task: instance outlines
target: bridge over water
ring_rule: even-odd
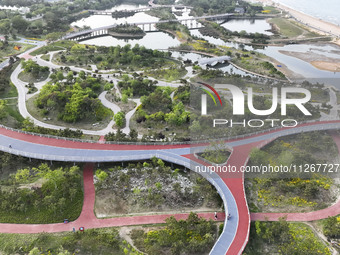
[[[128,23],[128,25],[133,25],[137,26],[141,28],[145,31],[148,32],[152,31],[152,25],[160,24],[165,23],[178,22],[184,25],[186,25],[190,28],[198,28],[198,22],[193,22],[199,20],[214,20],[229,19],[235,14],[231,13],[224,13],[226,14],[208,15],[197,17],[193,17],[182,19],[161,20],[157,21],[138,22]],[[97,28],[89,29],[72,33],[66,35],[61,39],[68,40],[82,40],[98,36],[105,35],[109,34],[109,29],[116,27],[119,24],[114,24],[106,26]]]

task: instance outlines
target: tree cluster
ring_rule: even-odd
[[[133,47],[128,44],[123,47],[119,46],[106,47],[102,46],[91,46],[79,44],[75,44],[71,49],[65,53],[61,53],[60,58],[61,62],[68,64],[81,63],[85,63],[86,65],[90,63],[97,64],[99,69],[110,69],[117,68],[115,69],[130,68],[130,69],[137,68],[147,67],[152,68],[159,68],[165,65],[170,60],[166,60],[171,56],[172,53],[149,49],[137,44]]]
[[[80,212],[79,202],[78,198],[82,199],[82,192],[79,188],[81,177],[78,167],[52,169],[44,163],[37,167],[20,169],[8,180],[6,189],[0,189],[0,205],[1,215],[7,214],[3,217],[15,223],[38,221],[37,223],[61,222],[64,218],[75,219]],[[32,189],[20,187],[41,178],[45,180],[41,187],[32,185]]]
[[[320,254],[331,255],[329,248],[323,244],[309,227],[303,224],[291,223],[287,223],[285,219],[281,218],[278,222],[256,222],[251,224],[249,241],[244,252],[245,255],[260,255],[265,250],[271,254],[290,255],[297,255]]]
[[[102,105],[100,101],[97,97],[102,90],[103,85],[101,79],[87,76],[82,72],[78,77],[74,77],[74,73],[70,71],[66,78],[66,82],[62,70],[56,73],[51,75],[52,82],[45,85],[41,90],[34,104],[39,108],[43,110],[46,115],[51,112],[57,115],[59,120],[72,123],[85,119],[89,119],[97,121],[105,119],[110,113],[110,111]]]
[[[141,77],[135,78],[137,79],[131,78],[127,75],[123,75],[122,79],[123,80],[118,82],[118,86],[119,86],[121,90],[123,95],[127,95],[129,97],[139,97],[148,95],[155,90],[156,86],[154,81],[148,79],[144,79]]]
[[[334,217],[329,217],[323,221],[323,231],[325,235],[326,236],[330,238],[339,239],[340,237],[340,217],[332,216]]]
[[[216,226],[212,220],[208,221],[202,218],[199,218],[197,214],[191,212],[187,220],[181,220],[177,221],[174,217],[167,218],[164,229],[151,231],[146,233],[142,230],[135,230],[132,232],[132,236],[137,246],[149,254],[175,254],[179,255],[183,254],[204,254],[211,249],[215,241],[216,235]]]
[[[122,1],[118,0],[104,0],[93,2],[82,0],[68,2],[62,1],[56,1],[52,2],[48,1],[32,0],[1,0],[0,5],[21,6],[26,6],[30,8],[30,12],[26,14],[27,18],[42,16],[42,19],[31,21],[26,20],[17,12],[12,13],[7,11],[2,14],[0,12],[0,33],[12,34],[19,33],[19,34],[39,36],[57,32],[64,32],[68,31],[70,23],[89,15],[89,13],[84,10],[95,9],[109,9]]]
[[[37,79],[44,73],[48,72],[49,70],[49,68],[45,66],[41,66],[37,64],[37,63],[32,60],[22,61],[22,67],[24,71],[24,73],[29,74],[33,75],[31,76]]]
[[[68,128],[58,130],[50,129],[38,126],[35,126],[33,122],[28,118],[26,118],[22,123],[22,130],[25,131],[40,134],[52,135],[61,137],[74,138],[82,138],[83,134],[84,133],[80,130],[72,130]]]
[[[105,140],[108,141],[126,142],[136,142],[138,139],[138,133],[135,129],[131,129],[129,135],[127,135],[120,130],[122,129],[119,129],[115,132],[117,133],[111,132],[105,135]]]

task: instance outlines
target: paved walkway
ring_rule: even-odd
[[[197,159],[193,158],[190,145],[115,145],[96,143],[75,142],[68,140],[50,138],[21,133],[0,127],[0,150],[28,157],[56,160],[57,159],[67,161],[81,161],[85,162],[145,160],[155,156],[167,161],[182,165],[193,170]],[[242,252],[248,240],[250,217],[245,197],[242,173],[228,174],[201,174],[216,187],[223,200],[226,211],[232,215],[231,219],[225,222],[225,227],[223,232],[210,254],[238,254]],[[18,232],[34,233],[43,231],[48,232],[70,231],[74,227],[92,228],[129,225],[160,223],[171,215],[142,216],[105,219],[101,220],[96,218],[93,213],[94,199],[93,175],[92,170],[93,165],[87,163],[84,173],[84,207],[80,217],[75,222],[68,224],[21,225],[5,224],[0,224],[0,232]],[[329,121],[325,122],[302,124],[293,129],[282,129],[256,134],[252,136],[228,141],[225,142],[234,149],[228,161],[228,165],[239,167],[246,164],[251,148],[260,147],[278,137],[307,131],[330,129],[340,129],[340,121]],[[323,211],[301,215],[294,214],[288,215],[288,219],[305,220],[322,218],[338,212],[338,204]],[[252,214],[251,219],[265,220],[269,216],[274,220],[281,216],[272,214],[268,215],[260,214],[261,215]],[[203,217],[212,218],[214,214],[199,214]],[[203,149],[207,144],[194,145],[199,149]],[[188,214],[178,214],[176,218],[185,218]],[[336,142],[340,147],[340,138],[336,138]],[[8,144],[12,144],[12,148],[8,148]],[[220,219],[224,219],[222,215],[218,215]],[[49,158],[52,154],[55,159]]]
[[[33,121],[35,125],[46,128],[55,130],[64,129],[65,127],[41,121],[32,116],[29,112],[26,105],[26,101],[33,96],[39,93],[41,89],[46,83],[50,81],[50,77],[44,81],[35,84],[38,90],[35,94],[27,94],[28,90],[26,86],[28,83],[21,81],[18,77],[22,70],[21,64],[14,71],[11,75],[11,80],[17,89],[18,93],[18,106],[20,114],[25,118],[29,118]],[[44,60],[39,56],[34,57],[30,55],[31,52],[44,45],[42,42],[41,44],[19,56],[28,59],[32,59],[37,62],[41,66],[45,66],[51,69],[57,69],[61,67],[49,61]],[[114,123],[115,124],[114,120],[111,120],[105,128],[100,130],[94,130],[80,129],[84,134],[91,135],[100,135],[100,136],[108,134],[110,132],[115,132],[118,130],[113,128]],[[114,114],[121,111],[120,107],[112,102],[109,102],[105,97],[107,92],[105,91],[100,94],[98,98],[104,106],[112,110]],[[126,114],[126,127],[122,129],[122,133],[129,134],[130,130],[129,126],[132,118],[138,107],[141,103],[140,99],[129,99],[133,101],[138,105],[134,109],[127,113]],[[116,90],[117,95],[121,98],[121,93],[117,85],[120,80],[116,78],[111,74],[102,74],[102,78],[110,83],[112,81]],[[162,81],[158,81],[157,86],[167,86],[176,88],[184,84],[179,83],[175,83]],[[91,71],[81,68],[73,66],[69,66],[72,71],[78,72],[83,71],[87,73]],[[61,51],[57,51],[50,53],[50,60],[54,54]],[[149,77],[150,80],[156,80],[155,78]],[[78,130],[75,128],[71,128],[71,130]],[[190,70],[187,71],[191,76]]]
[[[143,216],[121,217],[106,219],[97,219],[94,213],[95,193],[95,188],[93,182],[93,164],[86,164],[83,172],[84,186],[84,198],[82,211],[78,219],[67,224],[62,223],[50,224],[0,224],[0,233],[37,233],[46,232],[50,233],[57,232],[72,231],[73,227],[78,230],[81,226],[86,229],[124,226],[165,223],[165,219],[173,216],[177,219],[186,219],[189,215],[188,213],[171,215],[170,214]],[[214,213],[198,213],[199,216],[207,219],[214,219]],[[218,213],[218,221],[225,221],[224,213]]]

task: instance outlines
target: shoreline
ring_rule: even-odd
[[[338,26],[332,23],[320,19],[304,13],[300,11],[295,10],[285,5],[275,2],[271,0],[256,0],[256,2],[260,2],[264,5],[273,6],[283,11],[288,13],[297,21],[301,23],[311,29],[311,30],[324,35],[330,35],[337,38],[338,39],[334,42],[340,45],[340,26]],[[245,0],[248,2],[254,3],[254,1],[250,0]]]

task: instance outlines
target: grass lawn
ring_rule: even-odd
[[[41,58],[46,61],[49,61],[50,59],[50,55],[46,54],[44,54],[44,56],[43,54]]]
[[[18,77],[21,81],[30,83],[34,83],[43,81],[47,79],[50,73],[51,72],[45,72],[41,74],[38,78],[33,77],[33,75],[29,73],[20,72],[19,77]]]
[[[1,124],[5,125],[9,127],[18,128],[20,127],[20,124],[24,119],[20,113],[18,108],[17,105],[17,98],[12,99],[8,100],[7,99],[8,103],[5,108],[5,110],[8,114],[7,118],[1,120]]]
[[[268,11],[269,14],[276,14],[280,13],[280,10],[272,6],[264,6],[263,9],[264,11]]]
[[[283,18],[274,18],[269,20],[269,22],[274,24],[279,28],[279,32],[284,36],[291,38],[297,37],[303,34],[304,32],[304,30],[298,26],[296,25],[291,21],[287,19]]]
[[[55,42],[48,45],[40,48],[32,52],[30,55],[35,56],[43,54],[47,54],[48,52],[69,49],[75,44],[77,43],[73,41],[57,41],[59,42]]]
[[[20,54],[30,49],[35,47],[34,45],[18,43],[9,43],[9,45],[0,51],[0,58],[2,58],[14,55]],[[21,46],[21,49],[19,50],[15,50],[14,47],[15,46]]]
[[[153,77],[160,80],[164,80],[168,82],[171,82],[176,81],[182,78],[187,72],[184,68],[172,68],[168,69],[162,69],[145,71],[145,74],[149,76]]]
[[[8,88],[2,93],[0,93],[0,99],[15,97],[19,96],[18,95],[18,93],[16,88],[11,82],[9,87],[8,85]]]

